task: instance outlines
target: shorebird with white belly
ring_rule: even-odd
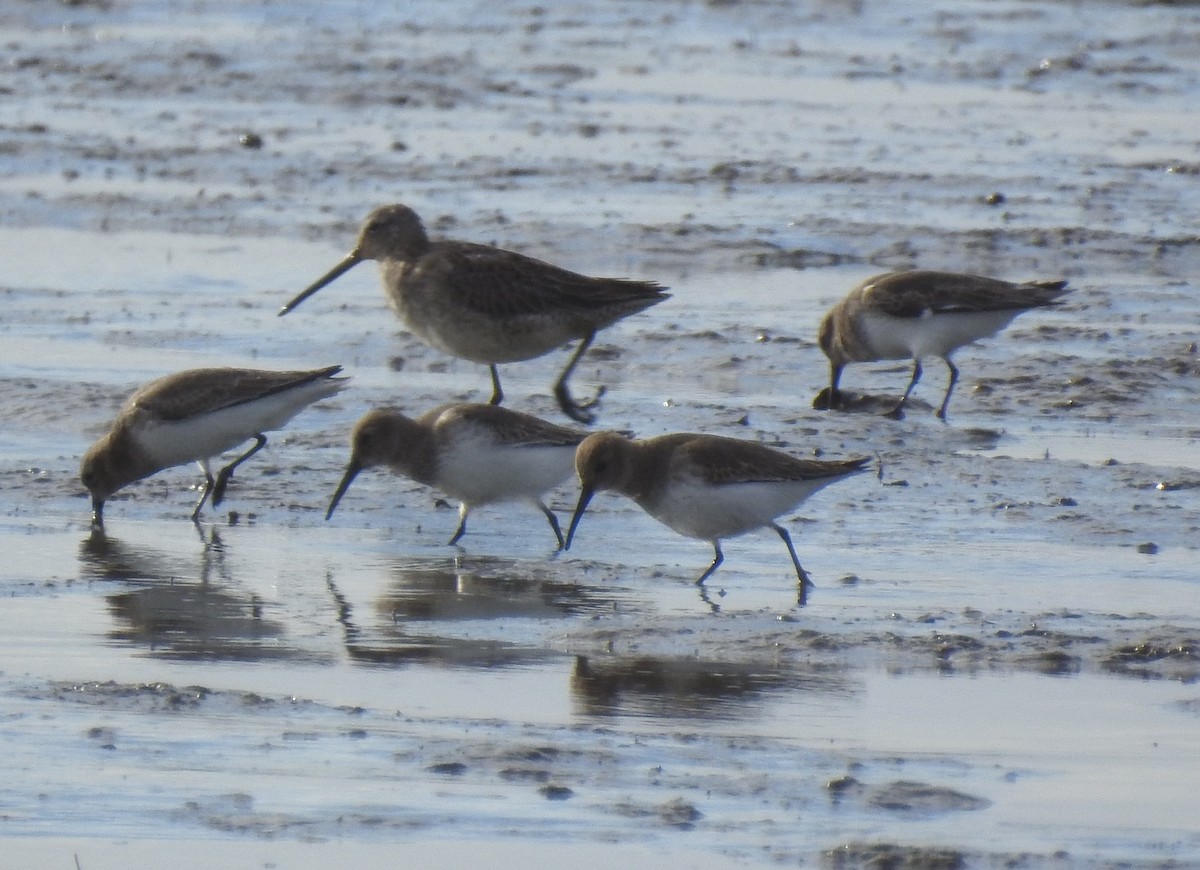
[[[384,465],[409,479],[440,490],[460,502],[459,524],[448,544],[455,545],[465,533],[468,516],[472,508],[493,503],[524,502],[537,507],[548,520],[561,549],[563,540],[558,520],[543,500],[546,493],[571,475],[576,447],[588,433],[560,426],[526,414],[489,404],[460,403],[440,406],[415,419],[394,410],[379,409],[368,412],[355,426],[351,438],[351,458],[326,514],[328,520],[357,475],[365,469]]]
[[[714,548],[714,560],[695,582],[700,587],[724,561],[720,540],[766,527],[774,530],[787,546],[799,583],[799,603],[805,603],[810,579],[799,560],[787,530],[775,520],[824,487],[866,470],[868,459],[828,460],[802,459],[758,443],[714,435],[675,433],[637,441],[615,432],[594,433],[579,445],[575,462],[582,491],[567,534],[566,548],[570,548],[576,529],[594,494],[603,490],[613,490],[634,500],[645,512],[681,535],[710,542]]]
[[[588,410],[595,402],[578,403],[571,397],[567,381],[600,329],[670,298],[663,287],[653,282],[585,276],[521,254],[485,245],[453,240],[431,241],[418,215],[409,207],[398,204],[379,207],[366,216],[353,249],[341,262],[281,308],[282,316],[361,261],[378,260],[384,289],[395,312],[422,341],[449,354],[489,366],[493,384],[492,404],[499,404],[503,397],[497,365],[541,356],[574,340],[580,342],[555,384],[554,394],[563,412],[580,423],[590,423],[595,416]]]
[[[129,397],[109,430],[86,452],[81,465],[81,478],[92,497],[94,526],[103,526],[103,504],[115,491],[167,468],[196,461],[205,475],[205,486],[191,516],[195,522],[209,497],[214,507],[220,504],[233,471],[267,444],[265,433],[282,427],[304,408],[343,389],[349,378],[339,378],[340,365],[308,371],[271,371],[235,368],[209,368],[184,371],[149,382]],[[212,459],[253,438],[254,445],[214,476],[210,466]]]
[[[1067,291],[1064,280],[1034,281],[1019,283],[961,273],[919,270],[880,274],[861,283],[827,313],[820,326],[819,343],[830,363],[830,384],[815,397],[813,407],[822,410],[846,407],[838,388],[841,372],[848,363],[911,358],[914,364],[911,380],[899,402],[888,415],[896,419],[902,418],[905,404],[922,375],[921,358],[938,357],[945,362],[951,376],[937,416],[945,421],[950,398],[960,374],[950,357],[961,347],[999,332],[1019,315],[1032,309],[1054,306]]]

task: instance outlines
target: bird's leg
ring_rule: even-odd
[[[950,374],[949,382],[942,405],[937,413],[937,417],[944,421],[947,419],[947,410],[949,402],[959,376],[959,371],[948,357],[944,359]]]
[[[695,581],[695,585],[702,586],[705,582],[716,570],[723,563],[723,553],[721,549],[719,541],[713,541],[714,551],[714,560],[705,572]]]
[[[459,523],[454,534],[447,544],[451,546],[456,545],[466,532],[466,528],[468,513],[468,509],[465,503],[460,503],[459,514]]]
[[[488,403],[494,405],[500,405],[504,397],[499,378],[498,369],[494,363],[489,366],[493,387],[493,394]]]
[[[539,501],[538,506],[546,517],[558,541],[558,550],[563,550],[565,542],[561,530],[559,522],[555,514],[543,503]]]
[[[914,367],[912,376],[910,382],[901,399],[894,409],[886,415],[891,418],[896,420],[900,420],[904,418],[903,409],[911,393],[919,381],[922,374],[922,367],[919,359],[914,359]]]
[[[591,424],[596,417],[587,410],[597,406],[605,391],[604,387],[599,388],[596,395],[586,402],[578,403],[571,397],[567,382],[577,365],[589,348],[595,337],[594,331],[584,337],[554,385],[554,394],[562,410],[572,419],[583,424]]]
[[[797,574],[799,586],[798,595],[798,603],[801,607],[806,603],[808,591],[812,584],[808,574],[800,563],[789,534],[785,528],[775,522],[770,525],[785,543]]]
[[[213,507],[219,506],[224,497],[225,491],[235,469],[265,446],[267,442],[266,436],[258,433],[255,437],[256,444],[234,461],[220,470],[211,491]]]
[[[205,485],[200,498],[195,507],[191,517],[192,521],[197,524],[199,523],[199,516],[203,507],[213,490],[215,483],[212,473],[207,460],[200,460],[198,464],[204,473],[205,477]]]

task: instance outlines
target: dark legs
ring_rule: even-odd
[[[583,424],[589,424],[593,422],[596,416],[588,411],[597,405],[599,400],[605,391],[603,387],[599,389],[595,397],[585,402],[579,403],[575,402],[570,394],[567,382],[577,365],[589,348],[595,337],[594,331],[584,337],[554,385],[554,395],[564,413],[572,419]]]
[[[497,366],[494,364],[489,365],[493,386],[493,393],[489,403],[493,405],[498,405],[502,403],[504,397],[499,378]]]
[[[769,526],[781,537],[787,548],[795,569],[798,580],[798,604],[802,606],[806,603],[808,591],[812,584],[808,574],[801,565],[787,530],[775,522]],[[714,541],[714,560],[708,568],[695,582],[697,586],[703,587],[705,582],[723,562],[723,554],[719,541]],[[701,597],[707,603],[713,606],[702,587]]]
[[[556,516],[544,503],[538,502],[538,506],[546,517],[557,539],[559,551],[564,549],[564,540],[558,520]]]
[[[211,487],[212,506],[217,507],[223,499],[227,485],[235,469],[241,464],[262,449],[267,443],[266,437],[258,433],[255,437],[256,442],[254,446],[230,464],[221,469],[216,478],[215,483],[210,477],[208,481]]]
[[[223,499],[229,481],[237,467],[264,447],[268,441],[264,435],[258,433],[255,437],[255,445],[228,465],[222,468],[214,479],[207,460],[201,460],[199,464],[205,476],[205,485],[200,498],[191,516],[193,522],[199,523],[199,516],[204,505],[211,497],[213,507],[218,506]]]
[[[723,563],[723,553],[721,549],[719,541],[714,541],[714,560],[708,568],[694,583],[698,586],[702,586],[705,582],[716,570]]]
[[[937,413],[937,417],[945,421],[947,417],[947,408],[953,391],[957,382],[959,375],[959,371],[947,356],[945,361],[950,373],[950,380],[944,398],[942,405]]]
[[[911,393],[919,381],[923,370],[919,359],[915,359],[913,373],[910,382],[901,399],[894,409],[886,415],[891,418],[897,420],[903,419],[903,409],[905,404]]]
[[[830,386],[821,390],[814,399],[813,406],[816,410],[844,409],[843,399],[838,389],[841,368],[831,364],[831,381]],[[904,416],[904,409],[908,399],[920,380],[923,373],[922,365],[919,359],[915,359],[911,379],[901,399],[892,410],[884,416],[900,421]],[[949,383],[941,406],[937,413],[937,417],[945,421],[947,417],[947,410],[950,399],[959,377],[959,371],[948,357],[943,357],[949,371]]]
[[[468,510],[465,504],[460,504],[459,515],[459,524],[448,544],[452,546],[458,543],[465,533],[468,514]]]
[[[546,517],[557,540],[559,551],[564,548],[564,540],[557,517],[544,503],[538,502],[537,505]],[[466,505],[460,505],[460,522],[448,545],[456,545],[466,533],[468,511]]]
[[[795,568],[798,579],[798,604],[802,606],[806,603],[808,589],[812,584],[808,574],[801,565],[787,530],[776,523],[772,523],[771,526],[785,543]]]
[[[940,419],[944,421],[947,419],[947,410],[950,399],[959,377],[959,370],[948,357],[943,357],[949,371],[949,381],[943,401],[936,415]],[[914,360],[914,368],[912,378],[902,398],[896,407],[887,416],[898,420],[903,418],[903,410],[905,403],[921,377],[922,371],[920,360]]]
[[[699,588],[701,600],[710,608],[713,614],[720,613],[720,607],[709,598],[708,591],[704,584],[705,582],[723,562],[723,555],[719,541],[713,541],[714,549],[714,560],[705,572],[695,581],[695,585]]]
[[[205,475],[205,484],[201,496],[194,509],[191,518],[194,523],[199,523],[199,516],[204,505],[208,499],[215,485],[215,481],[207,464],[207,460],[201,462],[201,467]]]
[[[588,411],[597,405],[605,390],[604,386],[600,388],[595,397],[585,402],[576,402],[572,397],[568,388],[567,381],[595,338],[595,331],[584,337],[553,386],[554,395],[561,409],[572,419],[580,423],[591,424],[596,416]],[[501,404],[504,397],[496,363],[489,366],[493,387],[493,393],[489,403],[495,405]]]

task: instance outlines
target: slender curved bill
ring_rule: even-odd
[[[565,550],[569,550],[577,527],[590,501],[595,494],[595,490],[584,488],[581,493],[577,506],[573,514],[572,518],[563,548]]]
[[[325,521],[329,520],[341,499],[349,488],[355,478],[362,469],[364,467],[356,462],[352,461],[347,467],[338,487],[333,496],[325,515]]]

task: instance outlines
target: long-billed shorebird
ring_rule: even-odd
[[[104,502],[119,489],[167,468],[197,461],[205,476],[205,485],[191,517],[195,522],[210,495],[214,507],[220,504],[234,470],[268,443],[264,433],[278,429],[311,403],[341,391],[349,378],[334,377],[341,369],[340,365],[307,371],[270,371],[234,368],[213,368],[190,370],[166,376],[144,385],[129,397],[109,430],[86,452],[81,465],[81,478],[92,497],[94,526],[102,526]],[[256,444],[213,476],[210,465],[212,459],[253,438]]]
[[[492,405],[503,399],[497,364],[536,358],[574,340],[581,341],[554,386],[554,394],[562,410],[578,422],[590,423],[595,416],[588,411],[595,401],[580,404],[572,398],[566,382],[593,341],[598,330],[669,298],[663,287],[654,282],[585,276],[518,253],[463,241],[431,241],[418,215],[405,205],[396,204],[379,207],[367,215],[352,251],[337,265],[286,304],[279,312],[282,316],[363,260],[378,260],[384,289],[395,312],[422,341],[453,356],[489,365],[493,384]]]
[[[589,434],[491,404],[460,403],[440,406],[415,419],[394,410],[377,409],[367,413],[355,426],[351,438],[351,458],[325,515],[328,520],[357,475],[364,469],[388,465],[394,472],[441,491],[460,502],[458,527],[448,543],[454,545],[465,535],[468,516],[473,507],[500,502],[525,502],[537,507],[548,520],[561,549],[564,542],[556,515],[542,501],[546,493],[571,475],[576,447]]]
[[[799,602],[804,603],[810,579],[799,560],[787,530],[775,520],[825,486],[864,471],[868,459],[828,460],[802,459],[757,443],[722,436],[676,433],[636,441],[616,432],[595,433],[581,443],[574,459],[582,490],[565,540],[568,550],[585,510],[596,492],[611,489],[634,500],[645,512],[681,535],[710,542],[714,548],[714,560],[695,582],[702,586],[724,560],[720,540],[765,527],[773,529],[787,545],[799,582]]]
[[[958,348],[999,332],[1017,316],[1030,309],[1053,306],[1068,291],[1064,280],[1035,281],[1016,283],[968,274],[923,270],[884,273],[862,282],[826,314],[819,329],[819,344],[830,362],[830,384],[815,397],[813,407],[822,410],[845,407],[838,385],[841,372],[847,363],[895,359],[913,359],[913,375],[900,401],[888,415],[900,420],[906,401],[922,376],[922,357],[939,357],[947,364],[950,379],[937,416],[943,420],[960,372],[950,358]]]

